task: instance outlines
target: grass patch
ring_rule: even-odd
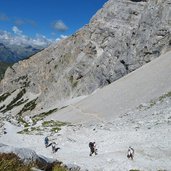
[[[59,127],[64,126],[68,123],[64,122],[51,120],[49,121],[44,121],[42,124],[42,126],[47,127],[52,127],[56,126]]]
[[[0,97],[0,102],[5,101],[7,97],[11,95],[8,91],[7,93],[2,94]]]
[[[53,113],[54,112],[58,111],[58,108],[55,108],[46,112],[41,113],[32,117],[33,123],[37,123],[37,121],[41,120],[45,117]]]
[[[42,124],[43,127],[49,127],[51,132],[54,133],[55,133],[61,130],[61,127],[66,125],[70,123],[68,123],[59,121],[49,120],[51,121],[44,121]]]
[[[63,169],[60,165],[56,165],[54,166],[52,171],[67,171],[64,167]]]
[[[162,102],[165,100],[163,99],[170,98],[171,98],[171,91],[167,93],[154,100],[152,100],[144,106],[143,104],[142,106],[142,104],[137,107],[137,109],[142,110],[146,110],[151,108],[157,104],[157,102],[163,103]]]
[[[0,112],[4,107],[5,109],[5,105],[4,105],[0,107]]]
[[[17,132],[17,133],[21,134],[25,134],[32,135],[33,133],[37,135],[43,135],[43,131],[45,130],[41,129],[41,127],[32,127],[30,128],[26,128],[21,131]]]
[[[18,122],[23,124],[25,126],[23,127],[28,127],[29,125],[21,116],[18,118]]]
[[[52,120],[48,121],[44,121],[42,124],[42,126],[38,126],[28,127],[29,126],[28,123],[26,123],[20,116],[20,123],[23,123],[26,128],[21,131],[17,132],[20,134],[34,134],[41,135],[46,131],[53,133],[55,133],[61,130],[61,127],[69,124],[69,123],[57,121]]]
[[[132,170],[128,170],[131,171],[141,171],[137,169],[130,169]]]
[[[63,167],[61,166],[61,162],[60,162],[46,163],[48,164],[43,163],[40,161],[31,162],[27,164],[22,161],[16,154],[12,153],[4,154],[6,153],[1,153],[0,156],[0,171],[32,171],[32,169],[33,167],[41,170],[48,171],[68,171]]]
[[[171,91],[159,97],[159,101],[164,101],[162,100],[168,97],[171,98]]]
[[[29,128],[26,128],[21,131],[20,131],[16,133],[23,134],[29,134],[30,130],[29,132]]]
[[[31,171],[31,167],[35,165],[29,164],[27,165],[23,163],[19,157],[13,153],[6,154],[4,153],[2,154],[0,154],[0,171]]]
[[[27,110],[31,111],[35,108],[37,104],[36,103],[37,98],[35,99],[34,99],[31,101],[25,104],[23,108],[22,109],[22,110],[17,114],[21,116],[24,112],[29,111]]]
[[[6,107],[2,112],[4,113],[10,110],[16,106],[18,106],[26,102],[27,101],[29,101],[27,100],[29,99],[25,100],[21,97],[26,93],[26,90],[24,89],[22,89],[17,95]]]

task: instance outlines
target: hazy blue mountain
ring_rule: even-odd
[[[32,55],[38,52],[44,48],[41,47],[34,47],[30,45],[23,46],[15,45],[5,45],[2,43],[0,43],[0,60],[1,62],[14,63],[27,58]]]

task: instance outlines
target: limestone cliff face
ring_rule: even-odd
[[[14,65],[6,72],[4,80],[1,82],[0,91],[12,91],[19,88],[25,88],[27,93],[37,94],[38,96],[39,107],[45,105],[50,106],[52,102],[57,102],[63,99],[67,99],[91,93],[98,88],[109,84],[157,57],[171,48],[171,0],[109,0],[92,18],[89,24],[85,26],[74,34],[56,44],[49,47],[33,56],[29,59],[18,63]]]

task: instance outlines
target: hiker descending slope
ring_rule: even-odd
[[[90,152],[90,156],[92,156],[93,152],[96,156],[97,154],[96,143],[94,142],[90,142],[89,144]]]
[[[129,146],[127,154],[127,158],[130,158],[132,161],[134,157],[134,150],[131,146],[130,148]]]
[[[52,151],[53,153],[57,152],[60,148],[56,146],[56,143],[54,141],[52,144]]]
[[[49,144],[49,140],[48,137],[45,137],[44,141],[45,145],[46,149],[47,148]]]

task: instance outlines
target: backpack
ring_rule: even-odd
[[[94,143],[92,142],[91,143],[90,141],[89,146],[91,149],[94,145]]]

